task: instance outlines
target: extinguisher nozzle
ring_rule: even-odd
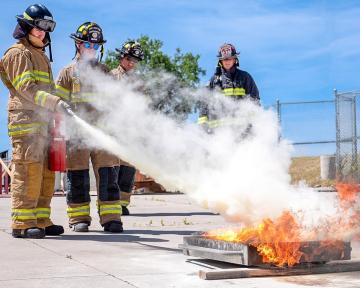
[[[72,117],[76,116],[72,109],[71,108],[66,110],[67,115]]]
[[[56,106],[55,110],[63,113],[69,116],[75,116],[75,114],[72,109],[70,105],[64,101],[63,100],[59,100],[59,101]]]

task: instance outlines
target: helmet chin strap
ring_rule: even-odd
[[[80,54],[79,47],[78,49],[77,43],[78,42],[74,41],[75,49],[75,54],[73,58],[71,59],[74,60],[78,54]]]
[[[47,38],[48,42],[44,47],[44,49],[47,45],[49,48],[49,54],[50,62],[53,62],[52,51],[51,40],[49,32],[47,32],[45,38]]]
[[[101,62],[104,54],[104,46],[102,43],[100,50],[100,57],[99,62]]]
[[[46,43],[45,43],[39,39],[44,45],[45,46],[40,47],[36,46],[30,39],[30,33],[26,34],[26,38],[30,44],[32,46],[36,48],[42,48],[43,51],[45,51],[45,48],[48,47],[49,47],[49,58],[50,62],[53,62],[52,52],[51,45],[51,40],[50,35],[47,31],[44,40],[46,40]],[[31,36],[35,39],[36,39],[35,36]]]

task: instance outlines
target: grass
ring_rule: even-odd
[[[320,180],[320,157],[293,157],[291,165],[289,170],[291,177],[291,182],[294,184],[300,183],[298,182],[303,181],[308,185],[312,187],[321,187],[332,186],[335,184],[335,180]]]

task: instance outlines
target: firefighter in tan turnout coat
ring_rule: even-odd
[[[144,60],[144,53],[139,43],[135,41],[129,41],[124,43],[121,49],[115,49],[119,54],[119,66],[111,71],[111,72],[117,80],[122,79],[128,73],[133,70],[138,62]],[[122,208],[122,215],[130,215],[128,208],[127,208],[130,203],[131,192],[133,188],[135,177],[136,170],[134,166],[120,159],[118,169],[119,176],[118,177],[118,182],[120,190],[120,201]]]
[[[67,146],[67,174],[68,190],[67,197],[69,224],[75,232],[88,232],[88,227],[91,223],[90,210],[90,194],[89,160],[91,159],[96,178],[98,194],[98,200],[97,205],[100,218],[100,223],[104,228],[104,230],[109,232],[118,233],[123,231],[122,223],[120,217],[122,212],[120,202],[119,187],[117,183],[118,174],[116,166],[118,165],[118,158],[104,151],[88,148],[80,140],[75,138],[71,138]],[[75,40],[76,53],[75,60],[73,63],[62,69],[56,83],[57,95],[66,101],[73,109],[77,113],[88,122],[94,124],[98,112],[91,103],[94,98],[92,97],[97,97],[95,90],[89,82],[86,75],[89,69],[98,70],[105,73],[109,73],[108,67],[100,63],[103,53],[103,44],[107,41],[103,39],[103,32],[99,25],[93,22],[84,22],[70,37]],[[96,52],[100,48],[100,61],[96,57]]]
[[[42,238],[46,235],[61,235],[64,231],[62,226],[54,225],[50,219],[50,204],[54,189],[55,174],[48,169],[47,155],[49,140],[49,125],[55,111],[65,112],[70,107],[58,97],[53,94],[54,86],[53,77],[49,60],[45,54],[44,50],[50,43],[49,33],[54,30],[55,24],[52,15],[46,7],[42,5],[35,4],[28,7],[22,15],[17,16],[17,25],[12,36],[19,41],[7,50],[1,60],[1,77],[10,92],[8,107],[8,130],[12,145],[12,166],[13,174],[11,186],[12,208],[12,236],[19,238]],[[50,55],[51,60],[51,49],[49,45]]]

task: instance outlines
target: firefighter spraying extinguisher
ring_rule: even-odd
[[[49,148],[49,170],[57,172],[66,172],[66,143],[65,138],[61,131],[63,122],[63,117],[60,113],[56,113],[53,122],[53,126],[51,129],[51,140]]]
[[[43,238],[47,235],[54,236],[64,234],[63,226],[53,224],[50,218],[51,212],[50,206],[54,191],[55,173],[49,170],[47,155],[51,138],[48,119],[56,112],[69,113],[68,105],[58,96],[54,95],[54,87],[50,62],[45,53],[48,46],[51,61],[51,45],[50,34],[54,31],[56,23],[51,13],[44,5],[36,4],[30,6],[21,14],[16,16],[17,22],[13,33],[16,43],[9,48],[1,59],[0,66],[2,80],[9,90],[8,121],[8,132],[11,139],[12,149],[12,169],[11,198],[12,237],[17,238]]]

